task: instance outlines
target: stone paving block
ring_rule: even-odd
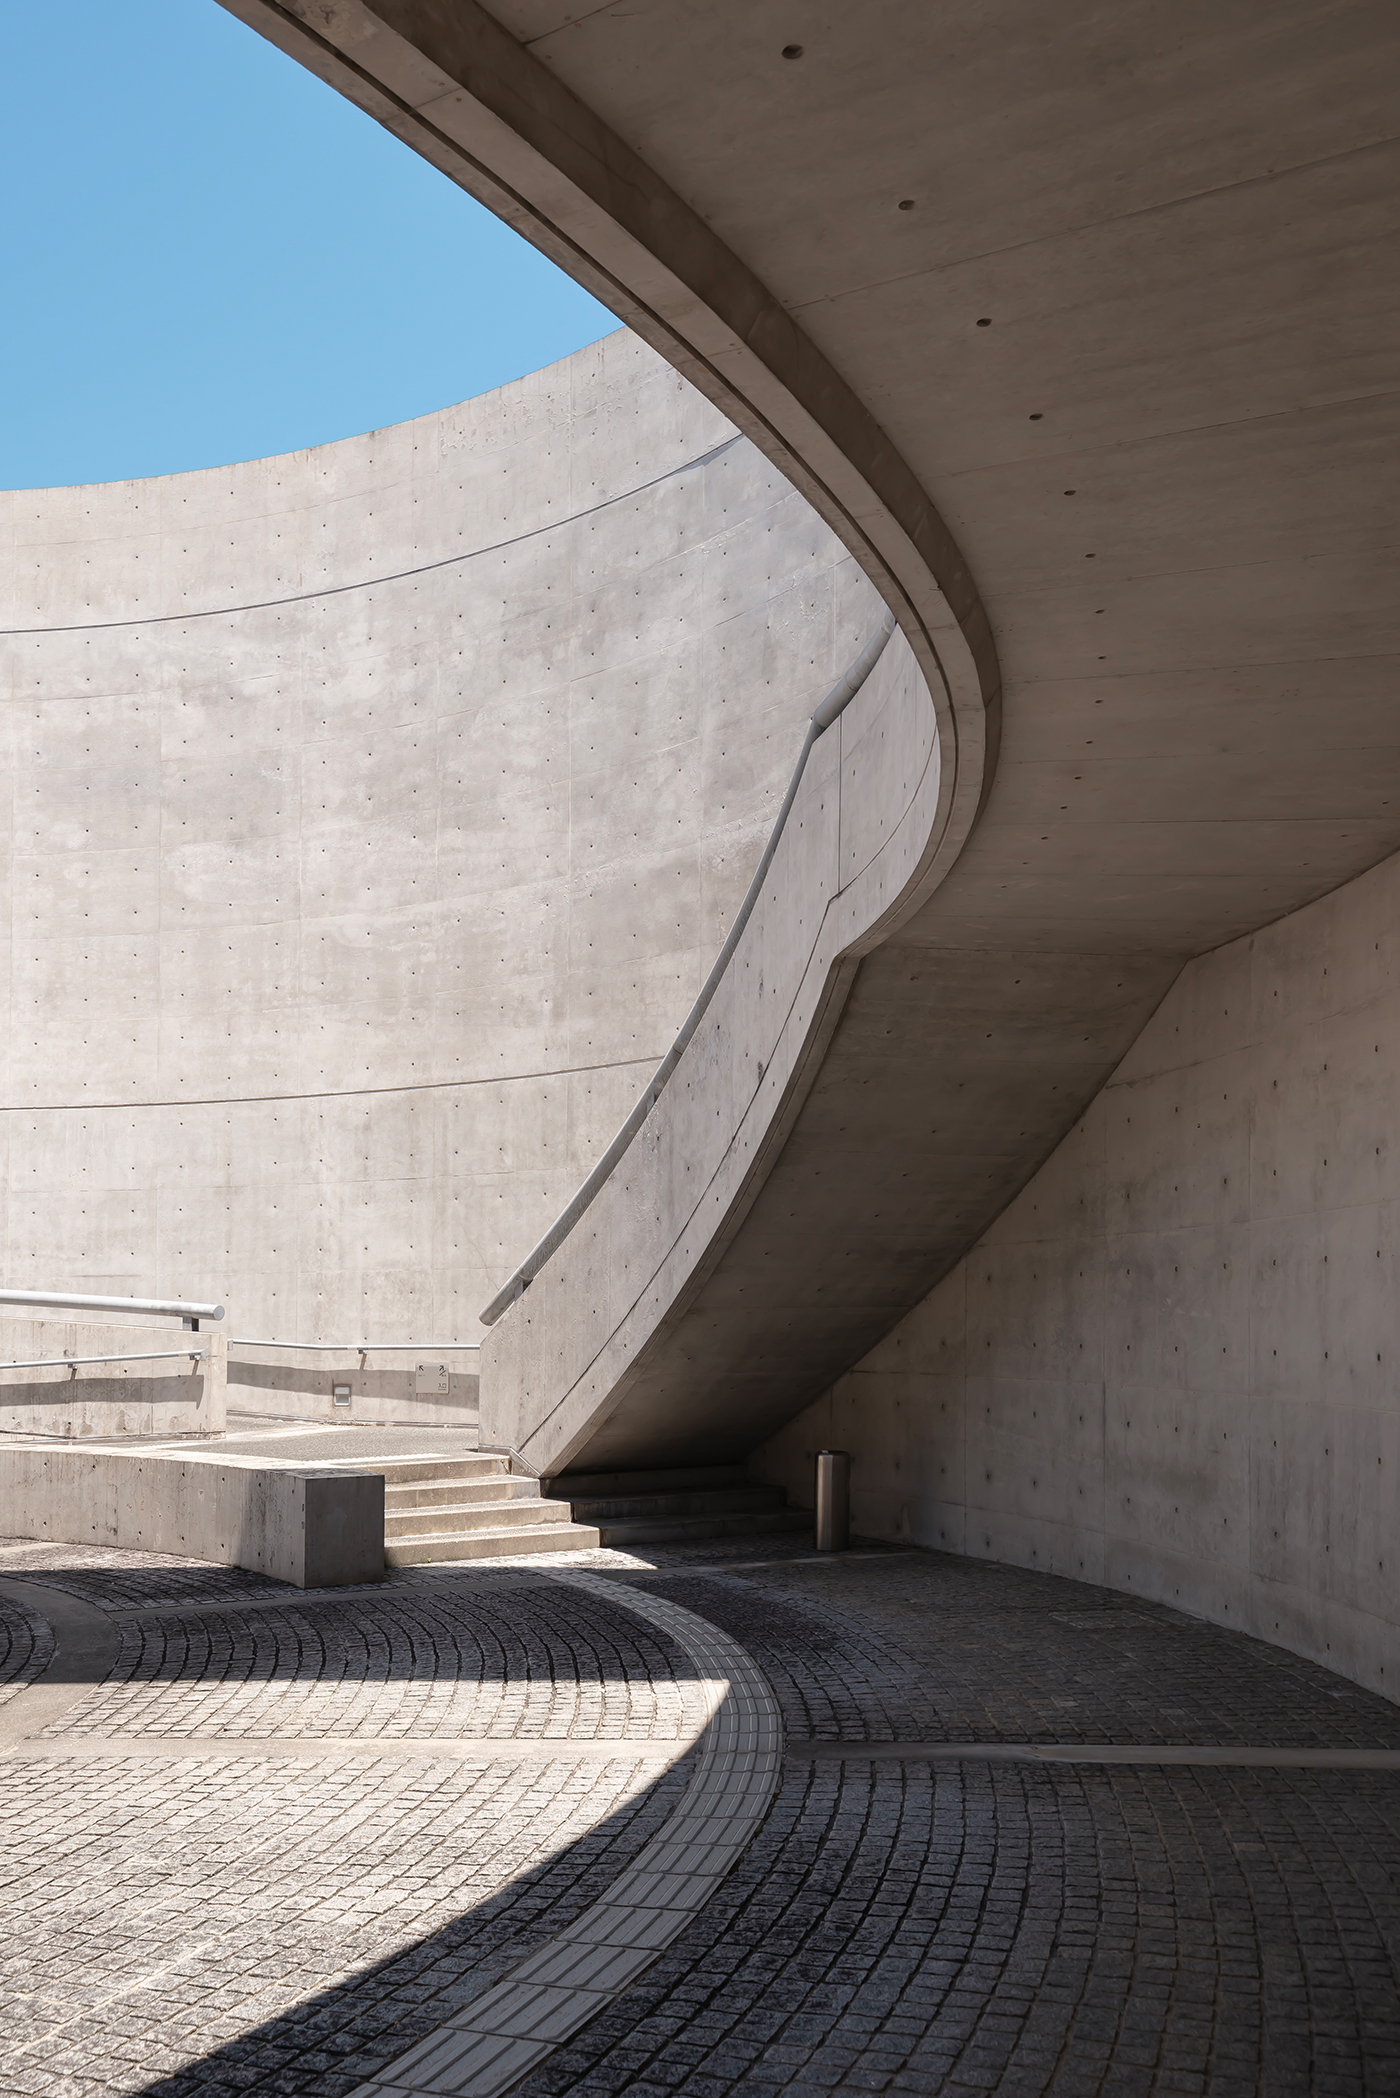
[[[1168,1730],[1140,1698],[1144,1666],[1169,1676],[1176,1736],[1238,1741],[1277,1719],[1275,1738],[1338,1748],[1397,1742],[1394,1708],[1254,1643],[1150,1609],[1110,1636],[1059,1618],[1094,1614],[1071,1584],[911,1552],[822,1570],[818,1601],[809,1569],[645,1577],[656,1601],[707,1620],[689,1657],[661,1612],[642,1620],[609,1574],[587,1588],[517,1573],[508,1592],[481,1580],[395,1578],[371,1595],[309,1598],[187,1569],[43,1548],[43,1576],[114,1604],[121,1637],[112,1681],[89,1692],[53,1763],[0,1762],[0,1860],[16,1918],[0,1945],[9,2055],[0,2090],[172,2098],[234,2090],[327,2098],[392,2089],[405,2054],[457,2026],[552,1947],[636,1950],[656,1960],[559,2046],[509,2070],[518,2095],[967,2089],[1154,2092],[1400,2089],[1400,1780],[1384,1772],[787,1763],[758,1834],[697,1879],[659,1865],[676,1841],[725,1857],[726,1823],[686,1817],[686,1789],[718,1756],[736,1788],[766,1782],[765,1749],[741,1735],[749,1692],[726,1700],[726,1638],[753,1654],[794,1732],[893,1740],[912,1731],[1032,1739],[1037,1730],[1149,1742]],[[227,1763],[84,1760],[83,1742],[272,1733],[282,1727],[317,1750],[315,1761]],[[675,1739],[719,1717],[689,1767],[495,1761],[501,1739]],[[322,1756],[318,1743],[434,1732],[455,1743],[473,1733],[494,1752],[470,1765]],[[1081,1650],[1130,1635],[1154,1655],[1091,1672]],[[1072,1676],[1074,1706],[1056,1705],[1056,1670]]]

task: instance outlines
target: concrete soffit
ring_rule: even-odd
[[[362,108],[554,261],[656,350],[755,443],[833,529],[889,604],[923,672],[937,715],[941,762],[940,803],[915,875],[862,946],[873,945],[928,898],[956,860],[987,798],[1000,737],[1000,676],[989,622],[966,562],[926,492],[864,405],[766,287],[654,170],[473,0],[235,0],[218,3]]]

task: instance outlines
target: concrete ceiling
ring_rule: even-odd
[[[1141,0],[1002,0],[943,10],[920,1],[634,0],[573,11],[545,0],[496,0],[490,18],[464,0],[224,0],[341,87],[550,251],[727,408],[827,515],[888,596],[941,695],[949,806],[917,909],[866,962],[800,1126],[675,1349],[678,1378],[760,1380],[776,1404],[801,1403],[921,1293],[1025,1182],[1122,1054],[1184,959],[1292,910],[1400,847],[1396,436],[1400,417],[1400,17],[1375,0],[1187,0],[1170,10]],[[763,1306],[739,1320],[734,1303],[761,1262]]]

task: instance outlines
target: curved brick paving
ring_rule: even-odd
[[[396,1577],[378,1589],[309,1597],[227,1570],[48,1546],[0,1550],[0,1575],[24,1574],[110,1612],[119,1643],[113,1675],[0,1761],[4,1858],[0,2092],[48,2098],[245,2092],[343,2098],[361,2086],[453,2090],[457,2083],[399,2085],[397,2067],[562,1943],[679,1820],[724,1653],[751,1656],[797,1743],[1261,1743],[1326,1751],[1400,1749],[1400,1709],[1271,1648],[1099,1590],[969,1561],[891,1551],[814,1564],[745,1540],[742,1553],[691,1552],[652,1574],[596,1553],[583,1580],[522,1569]],[[917,1758],[789,1760],[756,1835],[659,1957],[513,2085],[520,2098],[662,2092],[1162,2094],[1396,2093],[1400,2079],[1400,1773],[1368,1770],[1052,1766]],[[48,1639],[40,1613],[0,1603],[0,1684],[39,1679]],[[13,1730],[26,1691],[11,1687],[0,1720]]]
[[[27,1607],[23,1601],[0,1597],[0,1707],[8,1702],[19,1689],[42,1674],[53,1658],[54,1642],[50,1628],[36,1607]]]

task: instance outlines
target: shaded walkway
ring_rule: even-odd
[[[705,1691],[678,1643],[628,1603],[662,1598],[740,1642],[772,1684],[793,1750],[765,1823],[695,1919],[640,1978],[515,2085],[524,2098],[563,2094],[780,2092],[1381,2093],[1400,2089],[1400,1773],[1375,1770],[1044,1765],[921,1758],[917,1745],[1044,1742],[1400,1751],[1400,1709],[1273,1648],[1098,1589],[938,1554],[875,1551],[822,1563],[745,1542],[695,1548],[650,1571],[614,1552],[587,1556],[617,1591],[570,1589],[532,1568],[402,1575],[375,1590],[304,1597],[242,1573],[63,1547],[5,1547],[0,1576],[57,1586],[112,1614],[117,1666],[35,1741],[15,1745],[23,1688],[4,1695],[4,2094],[278,2093],[344,2098],[372,2077],[381,2089],[459,2089],[450,2079],[400,2085],[393,2065],[603,1896],[677,1808],[692,1771]],[[0,1678],[40,1681],[50,1647],[40,1614],[4,1602]],[[906,1744],[895,1760],[860,1756],[870,1744]]]

